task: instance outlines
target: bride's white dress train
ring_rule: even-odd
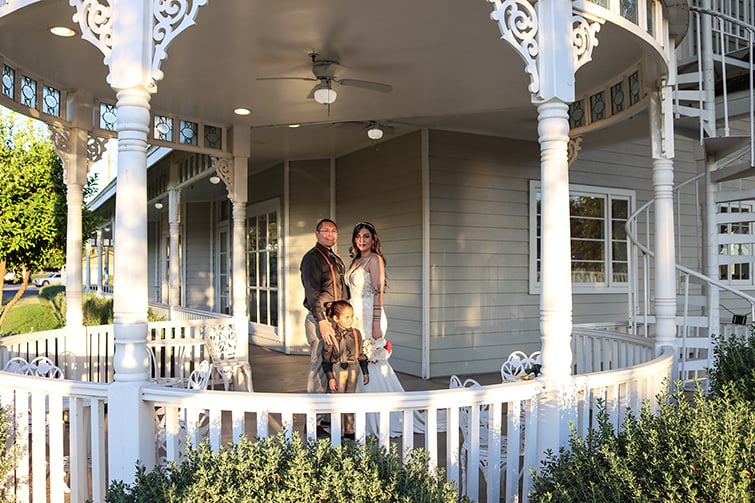
[[[353,326],[361,332],[365,341],[373,340],[377,350],[374,355],[377,361],[369,363],[370,384],[364,385],[361,379],[357,379],[357,392],[404,392],[403,387],[391,366],[385,358],[385,351],[380,351],[385,342],[373,338],[372,329],[374,297],[370,272],[363,267],[357,267],[349,271],[347,278],[351,294],[351,303],[354,309],[354,319]],[[391,413],[390,426],[390,437],[401,436],[403,429],[401,412]],[[366,419],[366,434],[378,434],[378,413],[368,413]],[[387,327],[387,318],[384,311],[381,311],[381,329],[386,335]]]

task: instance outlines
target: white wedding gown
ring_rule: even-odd
[[[359,329],[365,341],[372,338],[374,295],[370,272],[363,267],[357,267],[348,272],[347,279],[351,294],[350,301],[354,310],[354,316],[353,327]],[[369,383],[365,386],[361,379],[357,379],[357,392],[404,392],[403,387],[391,366],[386,359],[375,363],[369,362]],[[390,436],[394,437],[402,435],[402,416],[401,412],[391,413],[390,426]],[[369,413],[366,417],[366,434],[378,434],[378,413]],[[384,311],[381,311],[381,328],[385,337],[387,329],[387,318]]]

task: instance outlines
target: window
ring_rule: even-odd
[[[570,185],[570,220],[572,283],[574,292],[590,292],[615,288],[623,290],[627,288],[628,276],[628,266],[625,224],[633,206],[634,192],[618,189]],[[541,194],[539,181],[530,181],[530,293],[538,293],[540,288],[541,272]]]
[[[752,284],[752,262],[744,260],[740,257],[750,257],[752,253],[749,235],[752,234],[752,222],[746,217],[739,217],[735,214],[752,213],[753,209],[752,204],[738,203],[719,204],[719,214],[730,214],[730,217],[722,216],[723,223],[719,227],[719,279],[723,281],[748,285]]]
[[[247,255],[249,318],[251,322],[274,327],[278,327],[278,305],[279,285],[278,281],[279,235],[279,219],[278,200],[249,207],[247,211]]]

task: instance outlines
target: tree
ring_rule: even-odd
[[[17,293],[0,313],[0,327],[9,310],[20,298],[27,287],[32,271],[61,268],[65,264],[66,228],[67,221],[66,194],[62,163],[45,131],[33,125],[31,119],[24,122],[14,119],[13,115],[0,115],[0,220],[0,272],[3,276],[8,268],[22,272],[22,283]],[[82,217],[85,236],[91,235],[95,224],[94,218],[88,209],[84,209]],[[84,194],[90,193],[94,178],[88,181]]]

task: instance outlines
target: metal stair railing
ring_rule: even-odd
[[[707,291],[713,288],[727,292],[749,304],[751,320],[755,320],[755,297],[722,282],[680,264],[676,263],[675,268],[679,277],[677,296],[681,295],[681,305],[677,305],[677,336],[680,340],[680,376],[687,381],[687,371],[703,371],[705,367],[712,367],[712,337],[715,331],[722,335],[726,335],[727,331],[723,325],[716,327],[710,327],[710,312],[704,316],[693,317],[690,313],[690,280],[694,279],[703,285]],[[629,291],[630,333],[638,334],[638,321],[642,322],[642,332],[647,338],[656,318],[652,315],[651,294],[651,263],[654,253],[649,246],[641,242],[637,231],[639,218],[645,214],[645,242],[650,243],[650,210],[656,199],[654,199],[644,204],[629,216],[625,225],[627,236],[627,243],[629,255]],[[691,343],[690,328],[708,327],[704,346]],[[705,175],[701,174],[686,181],[674,188],[674,200],[678,202],[678,194],[683,187],[700,181]],[[693,366],[692,361],[699,362],[693,349],[701,349],[705,351],[705,362]],[[702,318],[708,321],[703,324],[693,322],[693,318]],[[726,308],[720,304],[714,308]],[[698,336],[697,341],[702,338]]]

